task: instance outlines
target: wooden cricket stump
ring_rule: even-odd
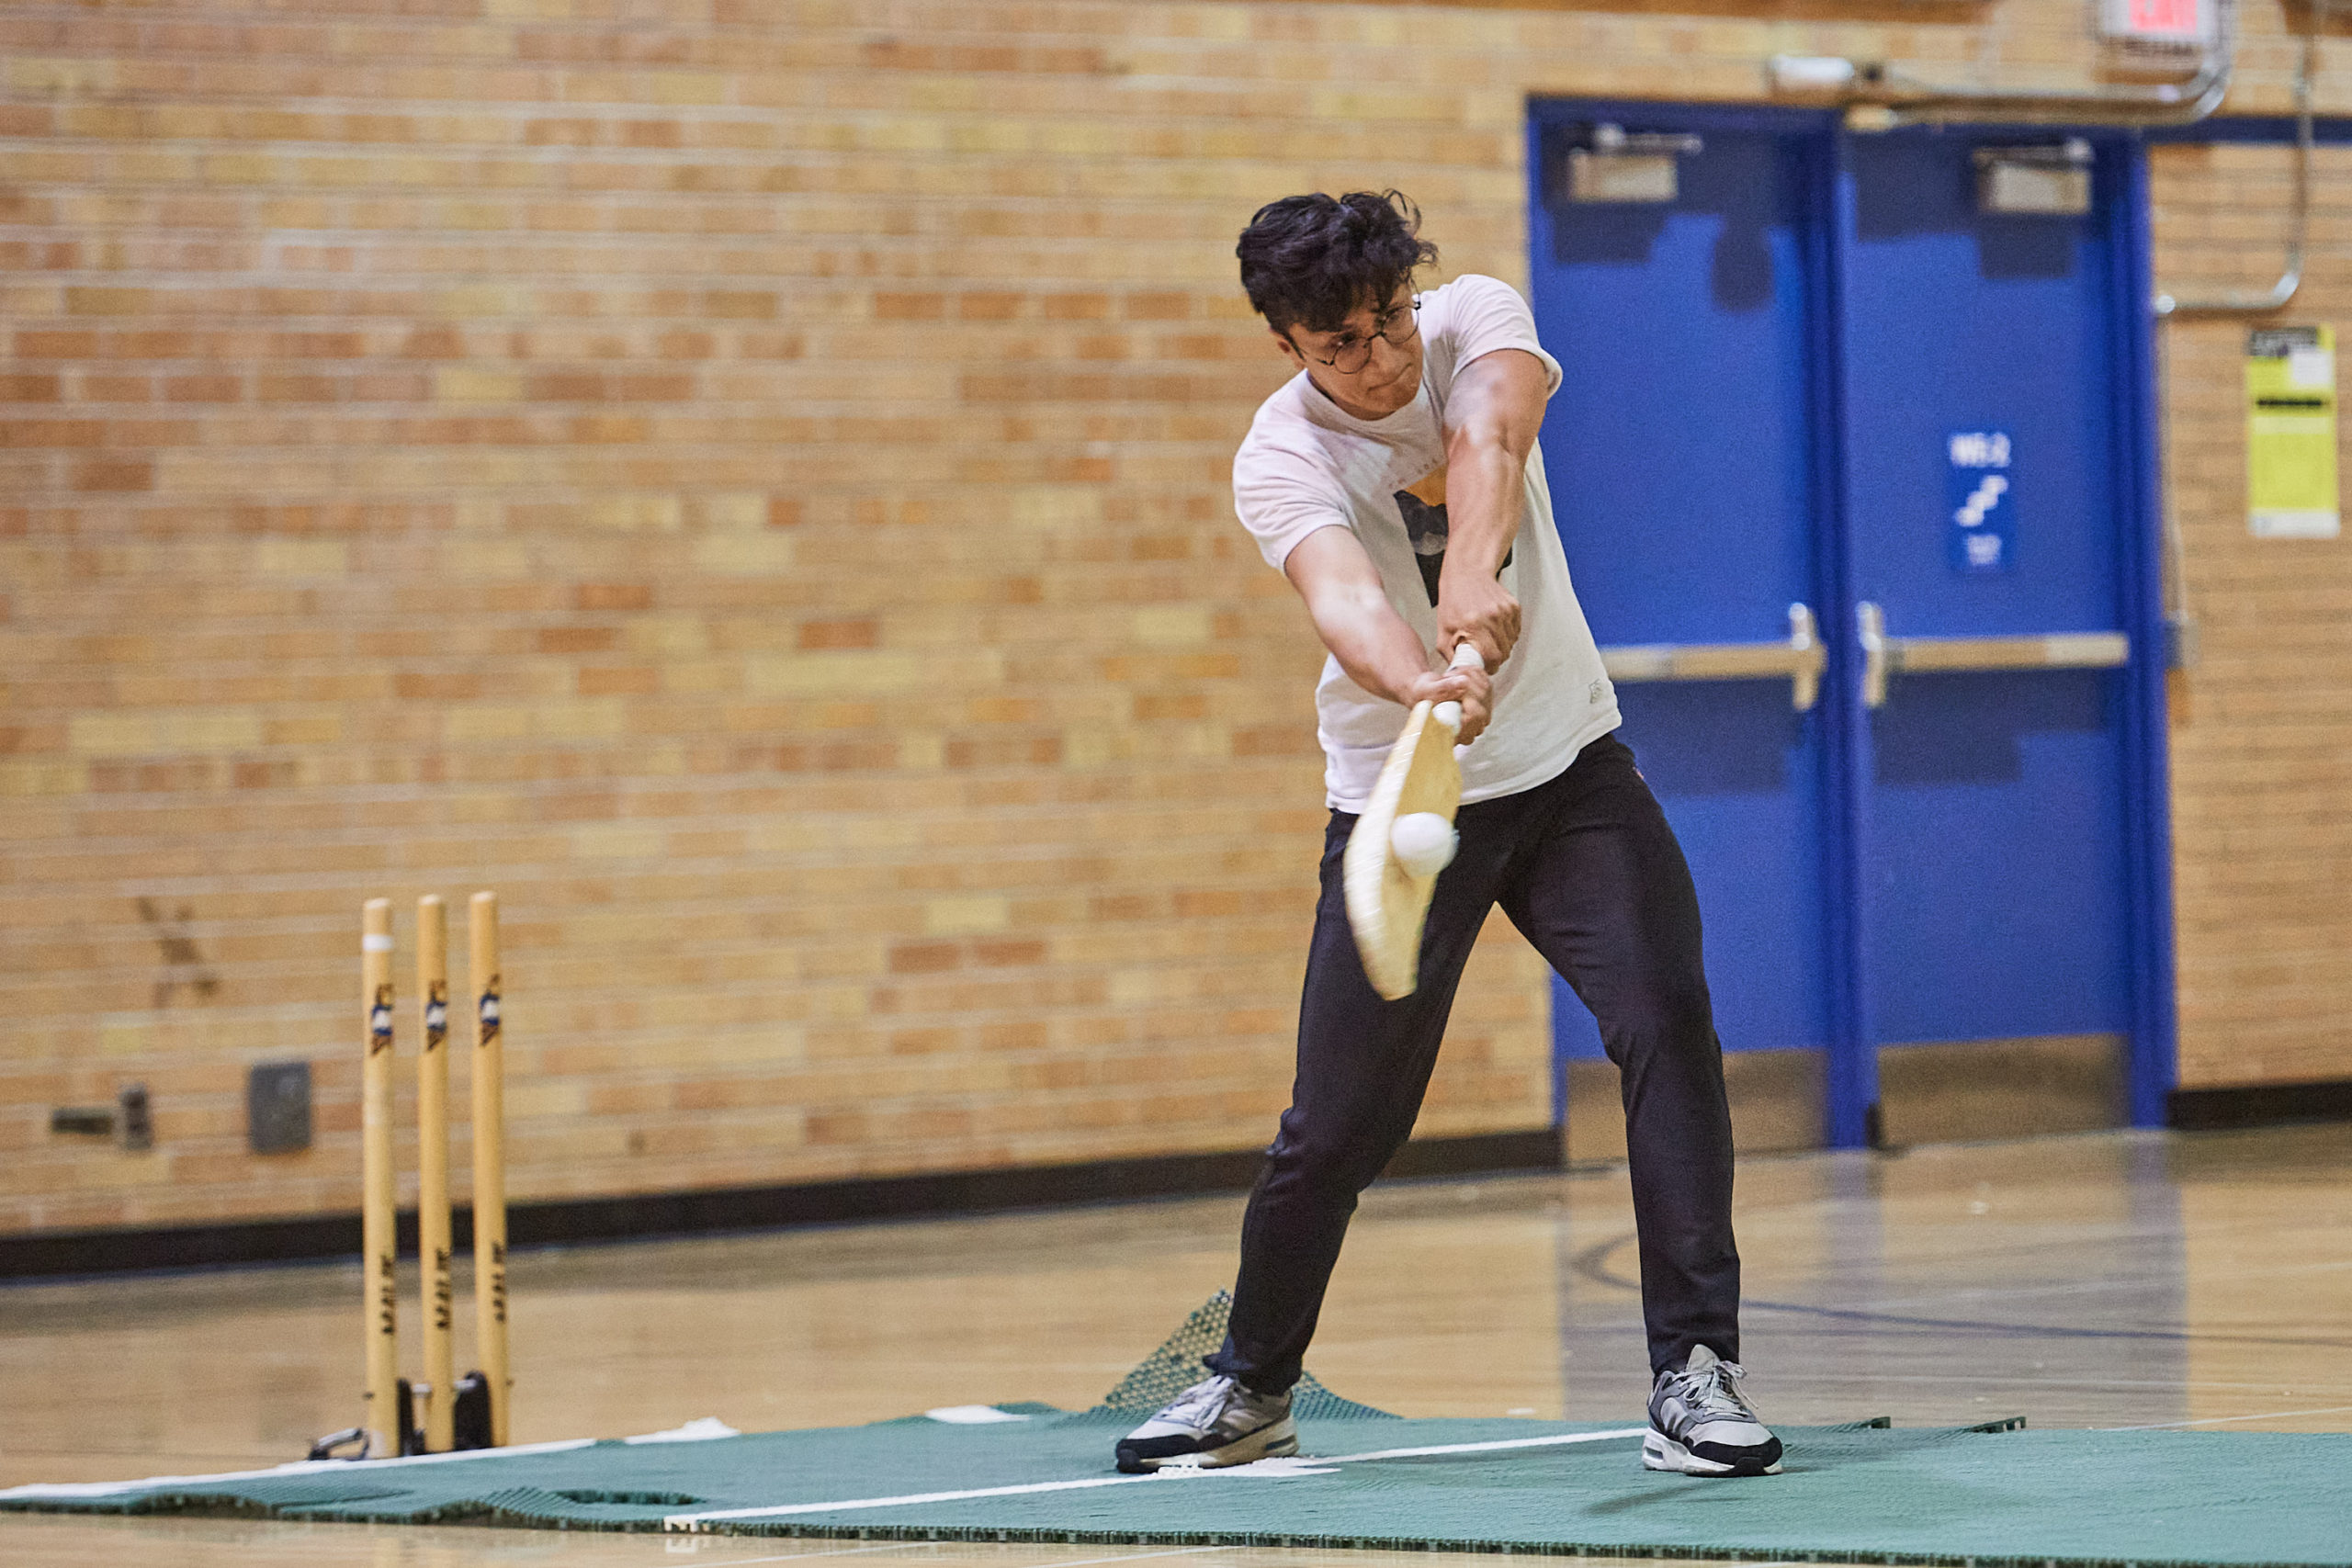
[[[362,975],[364,1047],[362,1115],[364,1309],[366,1382],[362,1427],[367,1440],[363,1451],[381,1455],[401,1452],[408,1426],[397,1372],[396,1182],[393,1143],[393,1010],[391,917],[389,899],[369,899],[363,908]]]
[[[496,894],[482,890],[469,900],[469,976],[476,992],[472,1092],[474,1200],[473,1224],[477,1350],[488,1404],[491,1446],[507,1446],[512,1378],[509,1371],[506,1263],[506,1212],[503,1100],[503,1068]]]
[[[360,1459],[503,1446],[509,1441],[512,1378],[508,1352],[501,979],[495,894],[473,894],[469,906],[469,977],[475,994],[472,1065],[473,1213],[478,1371],[455,1376],[453,1238],[449,1166],[447,931],[445,902],[435,895],[419,898],[417,970],[421,1033],[417,1082],[419,1180],[418,1235],[422,1280],[423,1377],[414,1382],[399,1377],[397,1326],[397,1180],[393,1131],[395,1056],[392,917],[390,900],[374,897],[363,905],[362,1232],[365,1385],[361,1425],[319,1439],[310,1457],[324,1460],[355,1444]]]
[[[424,1451],[449,1451],[453,1445],[454,1364],[452,1350],[454,1296],[448,1168],[447,923],[443,899],[428,894],[417,904],[418,987],[423,1017],[418,1064],[419,1259],[422,1283],[424,1383],[418,1387]]]

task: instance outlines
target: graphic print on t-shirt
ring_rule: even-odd
[[[1449,522],[1445,507],[1447,468],[1442,464],[1407,489],[1395,491],[1393,496],[1412,547],[1432,608],[1438,604],[1440,579],[1449,536]],[[1501,563],[1503,570],[1510,567],[1513,548]]]

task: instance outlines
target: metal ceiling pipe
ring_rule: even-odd
[[[2139,86],[2023,92],[2012,89],[1951,87],[1923,83],[1895,72],[1883,72],[1880,80],[1899,96],[1880,100],[1899,124],[1973,121],[2117,126],[2145,128],[2192,124],[2217,110],[2229,90],[2234,65],[2233,19],[2225,15],[2213,51],[2188,81]]]
[[[2312,163],[2315,137],[2312,90],[2319,35],[2333,0],[2317,0],[2312,10],[2311,26],[2304,35],[2294,88],[2297,123],[2293,206],[2283,271],[2277,282],[2266,291],[2226,290],[2202,295],[2178,295],[2159,289],[2151,305],[2159,319],[2179,314],[2211,315],[2261,315],[2282,309],[2296,297],[2301,281],[2309,231]]]
[[[2226,96],[2233,73],[2236,22],[2233,0],[2222,0],[2215,41],[2187,80],[2152,85],[2038,91],[1937,84],[1921,80],[1881,63],[1854,62],[1776,55],[1767,67],[1773,82],[1789,92],[1835,91],[1855,130],[1890,130],[1906,123],[1976,122],[2150,128],[2196,123],[2212,113]]]

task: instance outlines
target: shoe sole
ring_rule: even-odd
[[[1753,1476],[1781,1473],[1781,1464],[1777,1461],[1768,1464],[1747,1462],[1724,1463],[1696,1455],[1679,1442],[1652,1429],[1645,1438],[1643,1455],[1644,1468],[1656,1471],[1702,1476]]]
[[[1224,1468],[1249,1463],[1263,1458],[1288,1457],[1298,1453],[1299,1445],[1295,1418],[1286,1416],[1217,1449],[1157,1458],[1132,1458],[1123,1452],[1117,1456],[1117,1469],[1125,1473],[1143,1473],[1164,1468]]]

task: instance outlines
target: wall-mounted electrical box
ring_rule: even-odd
[[[1571,128],[1555,167],[1554,198],[1567,204],[1617,203],[1666,204],[1679,196],[1678,159],[1702,152],[1702,139],[1690,134],[1628,132],[1616,124],[1605,122]]]
[[[1989,214],[2053,216],[2080,216],[2090,211],[2094,150],[2086,139],[2071,138],[2059,144],[1976,148],[1973,152],[1979,211]]]
[[[311,1074],[307,1060],[254,1064],[249,1070],[247,1100],[249,1149],[255,1153],[280,1153],[308,1149],[311,1141]]]

